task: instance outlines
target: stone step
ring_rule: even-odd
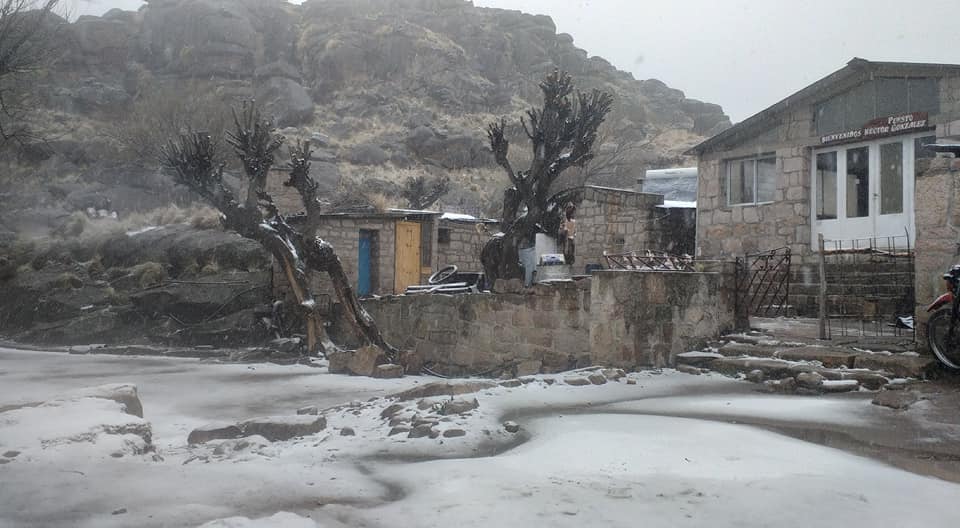
[[[689,352],[681,353],[676,356],[676,360],[678,364],[698,367],[703,366],[707,366],[715,360],[725,357],[722,354],[704,351],[693,351]]]
[[[706,367],[712,370],[728,375],[746,374],[756,370],[763,371],[765,379],[778,379],[795,376],[796,372],[792,368],[797,364],[790,362],[777,359],[766,358],[744,357],[734,358],[724,357],[716,359],[709,363]]]
[[[889,372],[898,377],[925,379],[935,376],[939,368],[938,362],[931,356],[919,355],[912,353],[893,353],[889,354],[875,353],[865,353],[855,356],[854,367],[859,369],[880,370]]]
[[[879,390],[890,382],[895,375],[888,371],[858,368],[830,368],[806,361],[790,361],[776,358],[756,357],[727,357],[717,353],[703,352],[691,352],[678,355],[678,363],[708,369],[728,375],[744,375],[752,381],[758,382],[796,377],[801,374],[814,372],[831,381],[854,381],[868,390]]]
[[[769,358],[774,356],[777,352],[781,350],[781,347],[775,346],[745,343],[735,341],[731,341],[717,349],[717,353],[727,357],[738,357],[742,356],[761,357]]]
[[[774,355],[775,358],[791,361],[819,361],[824,367],[831,368],[846,367],[853,368],[857,353],[849,349],[818,346],[806,346],[779,350]]]

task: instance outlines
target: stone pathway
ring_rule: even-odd
[[[937,375],[940,366],[932,356],[918,354],[912,350],[911,343],[903,338],[883,340],[873,338],[865,340],[823,341],[783,328],[790,326],[779,320],[776,324],[763,324],[748,332],[725,335],[720,341],[711,344],[703,350],[678,354],[678,369],[693,374],[708,370],[732,376],[744,376],[747,380],[763,385],[768,390],[778,392],[812,394],[865,390],[874,391],[897,390],[909,384],[929,379]],[[891,399],[885,395],[877,400],[886,401]]]

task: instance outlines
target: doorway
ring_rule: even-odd
[[[815,150],[811,162],[812,220],[812,244],[816,246],[819,234],[830,240],[885,239],[894,237],[903,245],[913,245],[915,238],[914,205],[915,159],[922,155],[921,146],[936,140],[928,134],[884,138],[868,142],[850,144]]]
[[[398,221],[396,225],[395,272],[395,293],[400,294],[404,292],[408,286],[420,284],[421,262],[421,224],[416,222]]]
[[[365,230],[361,229],[359,235],[358,266],[358,272],[357,293],[360,297],[372,295],[375,285],[378,284],[377,275],[378,264],[377,261],[377,244],[378,232],[375,230]]]

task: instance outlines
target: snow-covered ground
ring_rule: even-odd
[[[479,405],[465,412],[452,411],[451,396],[384,398],[386,394],[422,387],[435,379],[374,380],[326,374],[326,369],[301,366],[215,364],[192,360],[71,355],[0,350],[0,404],[46,401],[44,405],[0,414],[0,526],[198,526],[223,527],[406,526],[826,526],[852,524],[926,527],[956,525],[960,512],[951,506],[960,496],[959,485],[903,471],[872,460],[755,427],[723,422],[790,423],[813,427],[881,428],[892,412],[857,397],[785,397],[753,393],[751,385],[715,375],[691,376],[672,371],[637,373],[599,385],[573,386],[590,373],[535,377],[516,387],[494,386],[452,398],[458,404]],[[326,410],[327,427],[321,433],[272,443],[258,436],[188,446],[189,431],[209,422],[236,422],[262,415],[288,415],[309,404]],[[123,406],[111,400],[91,400],[76,390],[108,383],[135,383],[143,404],[143,419],[122,413]],[[109,427],[151,423],[156,452],[139,453],[137,446],[118,447]],[[426,422],[434,437],[411,438],[403,429]],[[516,422],[519,432],[507,431],[505,420]]]

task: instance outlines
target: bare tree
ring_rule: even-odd
[[[30,82],[32,76],[49,63],[55,50],[54,37],[56,30],[65,21],[54,12],[60,4],[60,0],[0,0],[0,145],[13,141],[22,141],[35,137],[29,123],[29,113],[34,104],[32,97]]]
[[[267,176],[285,139],[276,134],[271,123],[263,119],[253,104],[245,104],[241,113],[234,112],[234,130],[227,133],[227,141],[242,164],[247,182],[246,197],[240,198],[223,182],[224,164],[219,162],[216,144],[207,133],[184,134],[161,148],[161,162],[180,184],[187,185],[221,213],[225,227],[259,243],[270,252],[282,268],[297,300],[299,309],[307,323],[308,348],[312,352],[321,351],[325,353],[337,350],[326,333],[318,306],[309,289],[307,277],[308,270],[328,273],[349,321],[362,339],[383,350],[389,360],[396,361],[399,352],[385,341],[374,320],[360,304],[343,269],[340,259],[330,244],[318,237],[306,235],[289,224],[265,189]],[[288,178],[284,184],[295,189],[301,197],[308,220],[323,212],[324,208],[317,195],[318,186],[309,175],[311,152],[309,142],[299,142],[289,149]]]
[[[554,191],[554,184],[564,172],[572,167],[582,167],[594,157],[593,148],[599,128],[613,105],[613,97],[609,93],[593,90],[589,93],[574,92],[572,79],[568,73],[555,70],[539,84],[544,98],[543,107],[531,109],[521,124],[530,141],[532,158],[528,169],[515,171],[508,158],[509,142],[505,135],[507,124],[505,118],[488,126],[487,134],[496,162],[506,173],[512,186],[504,194],[503,234],[490,239],[482,251],[481,258],[486,275],[491,282],[499,278],[521,278],[522,272],[519,261],[519,247],[525,243],[532,243],[536,233],[541,231],[556,238],[562,205],[569,197],[568,190]]]
[[[450,188],[450,178],[446,175],[430,179],[424,176],[411,177],[406,180],[401,191],[401,196],[406,200],[410,209],[419,210],[427,209],[448,192]]]

